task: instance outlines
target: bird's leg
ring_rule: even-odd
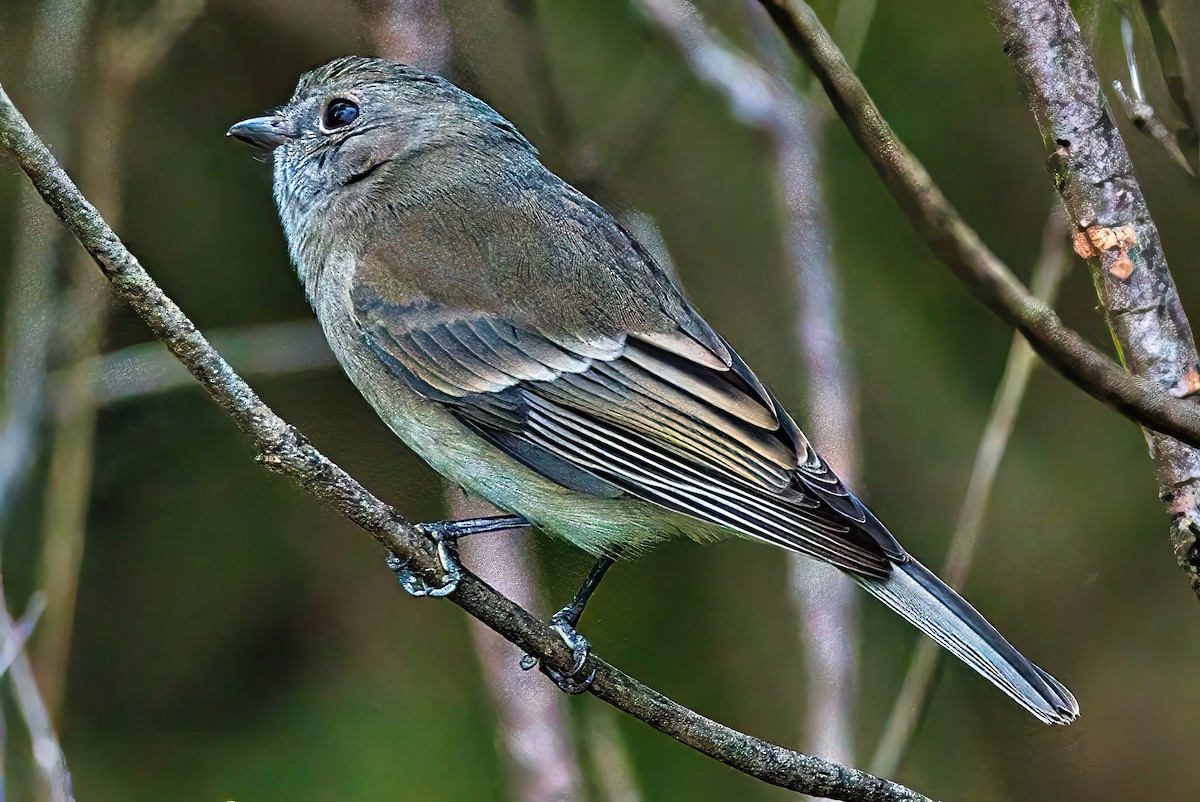
[[[572,695],[582,693],[588,689],[595,677],[594,668],[586,677],[579,676],[589,655],[590,645],[587,639],[575,630],[587,604],[607,572],[614,563],[614,557],[605,555],[599,558],[570,603],[554,614],[550,620],[550,626],[557,632],[572,651],[574,662],[569,671],[562,673],[542,663],[541,669],[563,691]],[[521,661],[522,670],[530,670],[541,662],[530,655],[525,655]]]
[[[475,534],[530,527],[529,522],[520,516],[508,515],[415,524],[415,528],[435,541],[437,545],[437,552],[444,576],[441,586],[432,586],[419,574],[408,569],[406,561],[389,554],[387,560],[388,568],[394,572],[405,591],[416,597],[430,596],[437,597],[445,596],[453,592],[462,576],[462,567],[457,554],[457,540]]]

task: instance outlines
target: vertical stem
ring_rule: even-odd
[[[677,43],[698,77],[723,92],[740,118],[770,135],[774,145],[776,190],[785,222],[785,242],[797,307],[795,331],[808,380],[806,417],[819,450],[850,486],[858,486],[858,447],[852,387],[839,319],[840,292],[831,259],[818,178],[818,161],[807,109],[794,87],[772,76],[760,63],[726,44],[707,30],[694,6],[682,0],[638,0],[643,12]],[[858,598],[851,582],[834,568],[797,556],[789,557],[789,594],[795,605],[805,644],[807,688],[806,742],[814,752],[837,762],[852,762],[856,624]]]
[[[55,397],[56,424],[50,447],[49,469],[44,498],[44,513],[40,573],[49,605],[33,651],[46,703],[52,720],[61,709],[72,634],[91,487],[96,419],[95,393],[96,361],[108,315],[110,295],[103,277],[95,272],[91,257],[81,249],[75,251],[71,284],[63,300],[60,329],[61,349],[68,365]],[[131,94],[144,76],[151,72],[202,11],[206,0],[158,0],[137,23],[125,29],[101,32],[95,58],[95,83],[88,95],[79,149],[78,180],[113,227],[121,226],[120,157]]]
[[[961,591],[970,569],[1000,464],[1005,452],[1037,358],[1032,348],[1020,334],[1014,334],[1004,370],[994,398],[991,412],[980,440],[967,490],[950,543],[942,575],[950,586]],[[927,707],[936,670],[943,653],[942,649],[930,639],[920,638],[917,643],[905,677],[870,764],[872,771],[894,772],[901,762],[917,726]],[[1044,229],[1040,251],[1033,273],[1032,288],[1035,296],[1049,304],[1053,302],[1067,265],[1066,220],[1056,210],[1049,218]]]
[[[0,534],[34,459],[37,432],[44,411],[43,399],[55,306],[54,279],[55,249],[60,238],[53,216],[30,187],[25,188],[17,216],[16,254],[8,290],[4,352],[4,418],[0,436]],[[29,80],[40,89],[31,105],[33,118],[58,145],[59,159],[69,155],[69,125],[74,71],[88,12],[87,0],[46,0],[35,22]],[[25,651],[19,653],[9,671],[10,684],[18,707],[29,731],[34,756],[42,781],[36,793],[59,802],[73,799],[70,776],[63,753]],[[7,611],[0,574],[0,626],[12,633],[12,619]]]
[[[525,802],[550,802],[554,800],[582,798],[582,784],[569,731],[564,723],[563,697],[539,672],[519,670],[521,651],[476,620],[471,619],[472,634],[498,718],[498,725],[510,763],[513,798]],[[496,590],[529,610],[538,608],[529,531],[506,531],[474,536],[460,542],[462,558]],[[495,508],[480,499],[467,498],[455,487],[446,488],[452,519],[471,518],[497,514]]]
[[[856,419],[857,402],[850,371],[850,357],[840,329],[841,289],[831,257],[817,172],[818,160],[805,109],[798,102],[792,111],[793,121],[780,126],[777,137],[778,181],[786,199],[787,231],[797,309],[796,336],[806,375],[805,417],[815,446],[850,488],[861,490],[859,440]],[[853,702],[856,679],[854,648],[857,642],[858,592],[839,570],[795,554],[790,557],[790,593],[796,602],[805,638],[808,685],[807,743],[814,752],[837,762],[853,762]]]
[[[582,798],[582,783],[559,693],[537,672],[519,671],[520,651],[475,619],[471,619],[471,631],[497,718],[498,729],[507,754],[514,798],[526,802]],[[385,0],[375,3],[365,20],[373,46],[383,55],[430,71],[445,72],[450,55],[451,29],[436,0]],[[505,531],[463,539],[460,547],[465,561],[475,568],[498,590],[524,607],[536,607],[533,558],[527,532]],[[465,498],[454,486],[447,486],[446,495],[452,519],[492,516],[498,512],[483,500]]]

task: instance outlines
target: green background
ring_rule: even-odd
[[[406,597],[364,534],[254,463],[249,445],[205,395],[192,388],[119,404],[103,410],[61,736],[81,800],[499,800],[508,798],[505,760],[465,617],[453,605]],[[1043,728],[959,664],[946,665],[898,780],[941,799],[1194,799],[1195,670],[1200,654],[1195,598],[1174,563],[1142,433],[1056,375],[1038,368],[1003,464],[967,596],[1020,647],[1074,690],[1084,714],[1070,729]],[[677,53],[627,2],[538,2],[540,32],[575,147],[556,142],[525,65],[521,22],[498,0],[447,0],[454,79],[518,123],[551,165],[615,210],[638,209],[655,218],[694,303],[799,415],[805,380],[793,334],[794,311],[768,138],[736,121],[721,94],[700,84]],[[121,151],[126,244],[202,330],[309,319],[272,206],[269,168],[222,134],[231,123],[286,101],[300,71],[337,54],[367,51],[355,6],[341,3],[216,0],[136,93]],[[860,393],[865,497],[907,547],[931,566],[941,562],[1012,334],[931,257],[840,124],[821,137],[822,183],[845,304],[842,315]],[[676,542],[611,573],[583,628],[605,658],[699,712],[761,737],[803,748],[804,667],[782,552],[740,541],[706,548]],[[1039,138],[981,2],[880,0],[859,71],[886,117],[985,241],[1026,279],[1052,197]],[[368,487],[416,521],[445,515],[440,480],[394,439],[336,369],[253,381],[267,402]],[[645,800],[788,799],[624,716],[616,721]],[[1186,306],[1200,310],[1196,184],[1121,121]],[[874,746],[917,635],[874,602],[864,602],[855,733],[860,765]],[[32,589],[44,466],[39,464],[4,537],[9,606],[19,610]],[[0,3],[0,79],[19,106],[41,91],[28,69],[34,2]],[[535,546],[547,614],[569,596],[588,565],[582,554],[539,537]],[[1058,305],[1066,322],[1107,348],[1086,266],[1074,257]],[[1114,20],[1100,16],[1097,55],[1106,82],[1123,70]],[[749,42],[741,3],[699,4],[734,42]],[[147,332],[126,308],[116,309],[105,337],[108,349],[146,340]],[[23,177],[0,161],[0,221],[13,221]],[[598,701],[584,696],[565,704],[578,741],[585,745]],[[98,6],[95,21],[134,18],[141,5],[112,2]],[[620,160],[584,170],[571,154],[584,147]],[[9,271],[14,231],[0,225],[0,278]],[[21,754],[20,725],[9,710],[10,752]]]

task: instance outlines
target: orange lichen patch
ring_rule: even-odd
[[[1134,264],[1128,257],[1128,249],[1137,244],[1138,240],[1136,231],[1132,225],[1127,225],[1111,228],[1094,225],[1088,227],[1082,232],[1076,232],[1074,239],[1074,249],[1083,259],[1091,258],[1099,252],[1118,250],[1117,258],[1109,267],[1110,274],[1122,281],[1128,279],[1134,271]]]
[[[1137,234],[1135,228],[1131,225],[1125,225],[1112,230],[1117,237],[1118,247],[1127,249],[1137,244],[1138,240]]]
[[[1132,261],[1127,256],[1121,256],[1110,266],[1109,271],[1113,276],[1119,280],[1123,281],[1127,279],[1132,275],[1134,268]]]
[[[1179,381],[1176,385],[1169,390],[1169,394],[1176,397],[1187,397],[1200,393],[1200,372],[1198,372],[1196,366],[1191,366],[1186,373]]]
[[[1113,229],[1105,227],[1095,226],[1087,228],[1087,233],[1092,243],[1097,250],[1104,251],[1113,249],[1118,247],[1118,239]]]
[[[1086,260],[1091,258],[1097,254],[1092,246],[1087,234],[1083,231],[1076,231],[1073,235],[1073,248],[1079,257]]]

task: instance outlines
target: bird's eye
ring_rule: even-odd
[[[347,99],[339,98],[330,101],[325,110],[323,118],[323,125],[327,130],[331,130],[344,127],[354,122],[359,115],[359,108],[356,103]]]

